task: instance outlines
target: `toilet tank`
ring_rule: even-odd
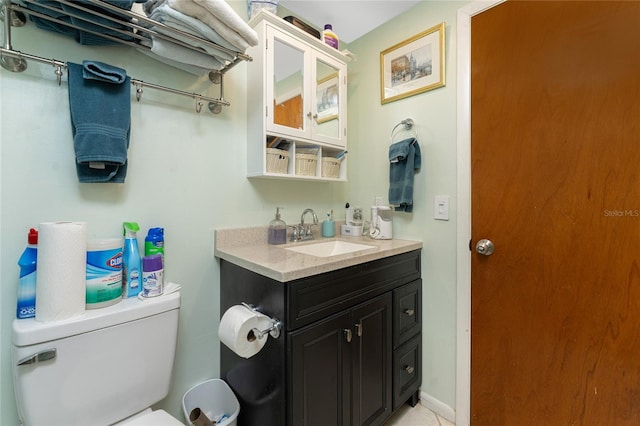
[[[110,425],[147,408],[166,397],[169,391],[176,348],[180,301],[180,292],[143,300],[130,298],[108,307],[87,311],[78,317],[54,322],[38,322],[33,319],[14,320],[12,338],[12,367],[18,413],[23,425],[65,425]]]

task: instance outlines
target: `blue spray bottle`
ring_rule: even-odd
[[[18,319],[23,319],[35,317],[36,303],[36,277],[37,253],[38,231],[31,227],[28,237],[28,245],[19,259],[18,264],[20,268],[20,275],[18,287],[17,304],[17,310],[16,315]]]
[[[142,290],[142,281],[141,258],[136,234],[140,229],[139,225],[135,222],[124,222],[123,226],[125,238],[123,254],[123,275],[122,279],[123,285],[123,298],[134,297],[138,295]]]

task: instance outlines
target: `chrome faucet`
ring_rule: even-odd
[[[311,228],[312,225],[317,226],[318,224],[318,219],[316,214],[314,210],[309,208],[302,211],[300,223],[301,224],[292,226],[293,232],[291,238],[292,242],[309,240],[313,239],[313,234]],[[307,213],[312,213],[313,223],[305,226],[304,220]]]

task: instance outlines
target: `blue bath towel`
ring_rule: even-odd
[[[415,171],[421,167],[421,154],[419,144],[415,138],[409,138],[391,145],[389,149],[390,173],[389,203],[395,206],[395,211],[413,212],[413,197],[414,177]]]
[[[127,150],[129,145],[130,129],[130,79],[124,70],[104,63],[93,61],[84,61],[82,65],[68,62],[69,102],[76,157],[76,170],[80,182],[111,182],[124,183],[127,167]]]
[[[36,0],[41,5],[50,7],[48,8],[30,3],[26,6],[32,10],[53,17],[67,24],[72,24],[81,28],[129,41],[134,41],[131,28],[109,20],[78,9],[72,6],[49,0]],[[30,16],[31,20],[40,28],[60,33],[75,38],[78,43],[86,45],[112,45],[118,43],[91,33],[73,28],[35,16]],[[85,8],[94,10],[104,15],[111,16],[122,21],[127,21],[129,18],[83,0],[75,0],[74,2]],[[142,3],[147,0],[105,0],[105,2],[124,10],[130,10],[134,2]],[[111,29],[125,30],[125,34],[120,33]],[[94,23],[105,25],[108,29],[94,24]],[[67,14],[71,12],[74,16]]]

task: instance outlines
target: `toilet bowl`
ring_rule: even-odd
[[[70,319],[52,322],[38,322],[33,319],[14,320],[12,336],[12,365],[17,409],[22,425],[73,426],[128,424],[138,426],[179,425],[183,424],[163,410],[152,411],[149,407],[165,398],[169,392],[176,348],[180,302],[180,291],[144,300],[136,298],[125,299],[114,305],[89,311]]]

